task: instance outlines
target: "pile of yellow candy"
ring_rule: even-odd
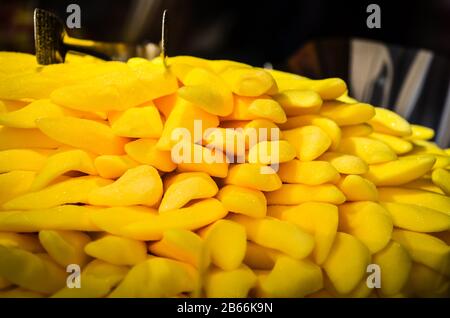
[[[232,61],[212,61],[186,56],[149,60],[133,58],[126,62],[106,62],[87,56],[69,55],[65,64],[38,66],[33,55],[0,52],[0,297],[449,297],[450,254],[450,152],[429,141],[434,134],[431,129],[411,124],[391,111],[359,102],[347,96],[347,85],[340,79],[313,80],[283,72],[258,68]],[[182,127],[193,136],[188,143],[198,160],[175,162],[172,155],[176,143],[172,133]],[[256,129],[267,129],[274,134],[261,134],[257,143],[252,143],[249,136]],[[70,284],[71,267],[81,269],[78,286]],[[244,140],[244,153],[239,153],[235,140]],[[196,132],[196,120],[201,122],[201,133]],[[207,131],[224,133],[221,139]],[[264,152],[269,154],[264,162],[259,155]]]

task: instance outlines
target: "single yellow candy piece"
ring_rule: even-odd
[[[206,275],[205,280],[205,289],[206,297],[211,298],[243,298],[247,297],[250,290],[256,283],[257,279],[255,274],[246,265],[242,265],[238,268],[230,270],[223,270],[215,268],[210,270]]]
[[[352,137],[363,137],[368,136],[373,133],[373,127],[368,124],[363,123],[363,124],[348,125],[346,126],[341,127],[342,136],[343,138]]]
[[[104,124],[92,120],[73,118],[75,117],[59,117],[57,118],[43,118],[36,121],[38,128],[45,134],[51,138],[60,142],[74,147],[84,149],[99,154],[123,154],[123,148],[128,139],[119,137],[114,134],[110,127]]]
[[[369,120],[375,115],[374,107],[368,104],[362,103],[354,103],[350,104],[334,101],[328,101],[323,104],[320,111],[320,115],[331,119],[335,122],[340,126],[344,126],[360,124],[366,123]]]
[[[363,176],[378,186],[395,186],[404,184],[419,178],[421,177],[431,170],[435,162],[435,158],[430,155],[413,155],[409,156],[405,156],[393,161],[372,165],[369,166],[369,171]]]
[[[117,136],[139,138],[160,138],[163,128],[163,124],[158,110],[152,103],[148,103],[140,107],[131,108],[120,113],[117,113],[110,117],[111,128]]]
[[[44,252],[44,250],[40,243],[38,238],[32,234],[24,234],[9,232],[0,232],[0,246],[13,247],[28,251],[34,253],[39,253]]]
[[[287,121],[286,115],[283,109],[278,102],[269,98],[265,99],[260,98],[255,100],[250,104],[248,108],[248,112],[253,115],[257,118],[265,118],[271,120],[275,123],[283,123]],[[255,118],[250,118],[253,119]]]
[[[185,100],[177,98],[170,114],[166,119],[162,133],[162,134],[157,144],[157,149],[164,151],[169,151],[179,140],[181,136],[183,139],[190,138],[184,141],[192,143],[201,141],[205,130],[209,128],[213,128],[219,126],[219,121],[217,116],[209,113]],[[196,123],[200,129],[195,129]]]
[[[406,249],[396,242],[391,241],[384,249],[373,255],[373,263],[380,266],[381,282],[380,291],[383,296],[391,296],[400,293],[407,282],[409,277],[412,264],[411,258]]]
[[[297,154],[297,158],[303,161],[311,161],[317,158],[325,152],[329,148],[331,144],[331,140],[325,132],[320,128],[316,126],[304,126],[304,127],[283,131],[283,137],[293,145],[296,149]]]
[[[3,204],[3,209],[10,210],[23,210],[44,209],[58,206],[59,205],[71,203],[88,203],[88,198],[93,190],[98,189],[111,183],[111,180],[90,176],[83,176],[85,177],[71,178],[57,183],[35,192],[26,193],[11,200]]]
[[[94,163],[95,169],[101,177],[111,179],[116,179],[123,175],[127,170],[135,167],[140,164],[127,155],[102,155],[95,158]]]
[[[243,214],[252,217],[257,218],[261,218],[266,215],[267,203],[266,198],[261,191],[244,187],[233,185],[226,185],[218,191],[217,197],[223,204],[227,210],[231,212]]]
[[[189,71],[183,79],[184,86],[178,90],[178,95],[182,98],[201,108],[207,112],[214,115],[227,116],[233,111],[233,96],[231,91],[220,77],[204,68],[194,68]]]
[[[384,248],[390,241],[393,225],[390,215],[382,206],[376,203],[367,201],[342,204],[339,208],[339,230],[352,235],[365,244],[372,254],[377,252]]]
[[[159,212],[163,212],[180,208],[187,204],[190,200],[209,198],[215,196],[218,191],[218,187],[214,180],[205,173],[201,176],[194,175],[178,182],[173,182],[170,186],[166,188],[165,192],[159,207]]]
[[[0,231],[23,232],[37,232],[41,230],[66,230],[89,231],[97,231],[100,229],[95,224],[91,222],[90,216],[94,209],[90,207],[71,205],[64,205],[53,208],[40,210],[18,211],[5,211],[0,214]]]
[[[323,202],[337,204],[345,203],[346,197],[335,185],[329,184],[324,184],[315,186],[311,186],[302,184],[283,184],[280,189],[267,193],[266,196],[268,204],[278,204],[295,205],[310,201],[317,202]]]
[[[84,253],[84,248],[91,240],[87,234],[81,232],[73,231],[47,230],[43,230],[39,232],[39,239],[42,245],[53,260],[64,268],[71,264],[76,264],[82,267],[88,262],[88,255]]]
[[[399,155],[407,153],[413,149],[413,147],[412,143],[402,138],[390,135],[379,133],[374,132],[368,136],[373,139],[381,141],[388,145],[395,153]]]
[[[392,111],[388,109],[377,107],[375,107],[375,116],[369,120],[369,124],[373,127],[376,132],[384,133],[389,135],[398,136],[408,136],[412,134],[411,126],[406,120],[399,115]]]
[[[146,260],[147,256],[147,248],[144,242],[134,240],[108,234],[100,238],[85,245],[84,250],[86,254],[100,260],[116,265],[134,265]]]
[[[221,202],[215,199],[211,198],[209,199],[202,200],[187,207],[176,210],[171,210],[161,214],[152,216],[139,221],[123,225],[120,230],[120,235],[139,240],[158,240],[162,238],[164,232],[169,229],[179,229],[196,230],[213,222],[224,217],[227,213]],[[107,215],[103,215],[103,217],[108,217]]]
[[[296,154],[296,149],[288,141],[284,140],[278,140],[274,141],[262,141],[250,148],[248,155],[248,162],[251,163],[264,164],[281,163],[290,161],[295,158]]]
[[[432,179],[433,183],[441,189],[448,196],[450,196],[450,173],[447,169],[439,168],[432,171]]]
[[[27,129],[13,128],[0,126],[0,150],[14,149],[23,148],[39,148],[52,149],[56,148],[62,144],[54,139],[50,138],[37,129]]]
[[[212,264],[226,271],[237,269],[241,264],[245,256],[247,241],[246,229],[241,224],[228,220],[218,220],[206,228],[200,230],[199,234],[204,239],[205,245],[210,255]]]
[[[329,255],[323,265],[323,268],[337,292],[341,294],[346,294],[352,291],[359,283],[366,273],[366,268],[370,261],[370,253],[366,246],[353,236],[339,231],[336,235],[334,243]]]
[[[0,174],[0,205],[16,197],[21,195],[27,191],[28,191],[35,177],[35,172],[30,171],[15,170],[10,172]]]
[[[225,154],[220,150],[212,149],[196,144],[182,143],[173,148],[171,153],[172,161],[178,163],[178,171],[183,172],[204,172],[212,176],[222,178],[227,177],[229,161]]]
[[[9,281],[21,287],[34,291],[44,293],[53,293],[64,286],[66,279],[66,275],[65,271],[49,259],[44,257],[39,256],[30,252],[16,248],[10,247],[0,246],[0,259],[2,260],[0,263],[0,275]]]
[[[402,185],[402,187],[423,190],[433,192],[440,194],[444,194],[444,192],[437,186],[431,180],[425,176],[425,177],[420,178],[406,184]]]
[[[51,153],[51,151],[43,149],[11,149],[7,150],[0,150],[0,173],[9,172],[14,170],[33,171],[38,171],[42,169],[45,164],[48,157]]]
[[[279,176],[282,181],[288,183],[300,183],[308,185],[318,185],[326,183],[333,182],[339,179],[339,173],[329,162],[325,161],[315,161],[303,162],[299,160],[295,159],[288,162],[282,163],[279,168],[278,173]]]
[[[82,150],[75,149],[75,150],[62,151],[50,156],[47,160],[45,164],[36,176],[31,186],[31,191],[36,191],[43,188],[60,176],[70,171],[78,171],[93,175],[97,174],[94,164],[92,155]]]
[[[261,288],[262,296],[267,297],[303,297],[307,295],[319,291],[323,286],[323,279],[320,267],[308,260],[298,260],[285,256],[281,256],[276,262],[274,267],[266,277],[261,282]]]
[[[204,137],[206,145],[209,149],[219,150],[231,156],[241,157],[245,156],[246,149],[248,149],[248,145],[246,142],[246,137],[243,128],[214,128]]]
[[[242,215],[232,215],[230,219],[243,225],[246,229],[248,239],[260,245],[280,251],[296,259],[301,259],[306,257],[312,252],[314,245],[314,240],[312,236],[291,223],[283,221],[270,217],[255,219]]]
[[[435,134],[433,129],[424,126],[411,124],[410,126],[411,128],[412,133],[411,135],[406,137],[406,139],[413,140],[418,140],[416,139],[423,140],[429,140],[433,138]]]
[[[88,79],[83,82],[61,87],[55,90],[51,93],[51,101],[59,105],[72,109],[84,111],[110,111],[114,110],[121,111],[138,105],[150,100],[154,97],[152,93],[133,71],[123,65],[120,70],[115,71]]]
[[[370,181],[358,175],[347,175],[339,181],[338,185],[339,189],[343,192],[346,197],[347,201],[378,201],[378,192],[376,186]]]
[[[37,127],[35,122],[37,119],[49,117],[61,117],[66,114],[63,108],[57,105],[50,102],[49,100],[44,99],[40,100],[34,101],[22,108],[15,111],[7,112],[0,114],[0,125],[3,125],[7,127],[24,128],[35,128]]]
[[[228,175],[225,179],[225,184],[231,184],[246,187],[257,190],[266,191],[273,191],[281,187],[281,181],[275,171],[270,167],[257,164],[243,163],[245,164],[238,164],[231,167],[228,172]]]
[[[376,164],[396,160],[397,156],[393,150],[383,142],[364,137],[352,137],[348,138],[343,138],[338,149],[339,152],[345,153],[357,156],[364,160],[367,164]]]
[[[136,205],[140,204],[150,206],[154,205],[161,199],[163,190],[161,179],[156,169],[150,166],[142,165],[128,170],[118,179],[115,182],[100,188],[94,189],[89,193],[89,203],[93,205],[116,206],[121,206]]]
[[[415,189],[411,189],[396,187],[378,187],[379,196],[379,200],[383,202],[389,202],[404,203],[416,205],[427,208],[430,208],[441,212],[445,214],[450,216],[450,197],[432,192],[419,190]]]
[[[251,67],[244,67],[237,66],[233,67],[229,67],[223,71],[220,75],[235,94],[243,96],[259,96],[265,94],[273,94],[277,92],[277,86],[275,81],[271,75],[264,70]]]
[[[450,276],[450,246],[441,240],[437,238],[427,234],[398,229],[395,229],[392,234],[392,239],[402,245],[409,253],[413,261],[425,265],[438,272],[446,276]]]
[[[341,130],[339,126],[332,120],[327,118],[316,115],[300,115],[302,116],[289,117],[286,123],[279,125],[281,129],[292,129],[297,128],[303,126],[311,125],[316,126],[320,128],[328,135],[331,140],[331,144],[330,149],[335,150],[339,145],[341,137]]]
[[[125,151],[130,158],[140,163],[150,165],[162,171],[167,172],[173,171],[176,167],[176,163],[172,162],[171,155],[170,151],[162,151],[157,148],[157,140],[151,139],[146,139],[142,138],[130,142],[125,145]]]
[[[97,298],[104,297],[109,294],[112,289],[123,279],[129,270],[129,268],[124,266],[119,266],[107,263],[100,260],[92,260],[83,270],[80,275],[82,278],[80,288],[71,288],[65,287],[51,296],[53,298]]]
[[[356,156],[345,154],[333,152],[327,152],[317,159],[327,161],[340,173],[345,174],[353,174],[357,175],[366,173],[368,170],[368,165],[360,158]]]
[[[336,206],[328,203],[311,202],[307,202],[293,207],[288,206],[279,208],[281,206],[269,206],[268,211],[268,215],[294,224],[306,232],[314,236],[315,244],[312,256],[316,264],[323,264],[327,257],[332,247],[338,226],[338,210]]]
[[[198,284],[195,273],[195,269],[190,265],[180,262],[168,259],[156,257],[152,257],[136,265],[130,270],[122,281],[117,287],[108,297],[115,298],[131,297],[136,298],[141,297],[145,298],[162,297],[172,297],[184,292],[190,292],[196,289]]]
[[[151,253],[160,256],[169,258],[190,264],[200,271],[202,271],[208,267],[210,263],[210,257],[206,249],[205,242],[196,234],[190,231],[183,229],[171,229],[164,232],[163,237],[160,241],[150,243],[148,248]]]
[[[313,114],[318,112],[322,105],[322,100],[319,94],[313,91],[305,90],[285,90],[274,96],[273,95],[274,100],[278,102],[283,108],[287,116],[295,116],[309,114]]]

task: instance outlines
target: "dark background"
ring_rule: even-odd
[[[164,8],[169,9],[169,55],[189,54],[210,58],[225,58],[238,60],[256,65],[262,65],[269,60],[274,66],[283,65],[290,56],[305,43],[311,40],[332,37],[362,37],[414,48],[427,48],[439,55],[450,56],[450,0],[395,1],[365,0],[332,1],[328,0],[295,1],[277,0],[158,0],[107,1],[103,0],[91,1],[84,0],[54,1],[46,0],[12,1],[0,0],[0,50],[16,50],[33,52],[32,12],[35,7],[47,8],[57,13],[64,21],[67,17],[66,8],[69,3],[80,4],[82,28],[71,32],[74,36],[109,41],[127,41],[132,42],[149,41],[158,42],[160,38],[161,13]],[[368,29],[366,25],[366,6],[372,2],[381,6],[382,29]]]

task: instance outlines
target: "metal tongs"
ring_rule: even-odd
[[[124,61],[131,57],[142,57],[150,59],[156,57],[161,52],[165,62],[165,52],[167,32],[166,25],[166,9],[163,14],[162,25],[162,38],[160,46],[153,43],[148,43],[136,45],[125,43],[120,43],[104,42],[75,38],[69,36],[62,21],[54,14],[48,11],[37,8],[34,11],[34,32],[36,56],[38,64],[45,65],[59,63],[63,63],[66,55],[68,51],[74,51],[79,53],[92,55],[107,60],[115,60]]]

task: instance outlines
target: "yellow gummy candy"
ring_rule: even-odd
[[[278,173],[279,176],[282,181],[288,183],[300,183],[310,185],[317,185],[335,181],[339,178],[339,173],[329,162],[325,161],[315,161],[303,162],[299,160],[295,159],[288,162],[282,163],[279,168]]]
[[[257,190],[266,191],[273,191],[281,187],[281,181],[276,173],[272,168],[263,166],[258,164],[243,163],[245,164],[238,164],[231,167],[228,172],[228,175],[225,180],[225,184],[231,184],[246,187]]]
[[[304,126],[304,127],[287,130],[283,131],[283,136],[286,140],[296,148],[297,158],[302,161],[311,161],[317,158],[325,152],[329,148],[331,144],[331,140],[329,136],[320,128],[316,126]]]
[[[368,124],[363,123],[365,124],[348,125],[343,127],[341,127],[342,136],[343,138],[352,137],[361,137],[368,136],[373,133],[373,127]]]
[[[28,191],[33,181],[35,176],[35,172],[31,171],[14,170],[10,172],[0,174],[0,205]]]
[[[446,195],[450,196],[450,173],[449,171],[442,168],[439,168],[432,171],[432,179],[433,183],[441,189]]]
[[[438,272],[446,276],[450,276],[450,246],[441,240],[437,238],[427,234],[398,229],[395,229],[392,234],[392,239],[402,245],[409,253],[413,261],[425,265]]]
[[[139,163],[132,159],[130,156],[126,155],[118,156],[120,155],[102,155],[95,158],[94,163],[95,169],[101,177],[111,179],[116,179],[123,175],[127,170],[135,167],[139,165]]]
[[[136,265],[130,270],[122,281],[117,287],[109,296],[113,298],[134,297],[132,298],[141,297],[147,298],[160,297],[172,297],[180,293],[193,291],[198,283],[196,280],[195,269],[190,265],[176,261],[157,257],[153,257]]]
[[[139,204],[151,206],[155,204],[161,199],[163,190],[161,179],[156,169],[150,166],[142,165],[128,170],[118,179],[115,182],[100,188],[94,189],[89,193],[89,203],[93,205],[116,206],[120,206],[135,205]]]
[[[35,101],[18,110],[10,112],[0,114],[0,124],[8,127],[23,128],[35,128],[37,127],[35,122],[37,119],[49,117],[61,117],[66,114],[63,108],[44,99]]]
[[[374,164],[386,162],[391,161],[397,159],[397,156],[393,150],[388,146],[382,142],[364,137],[351,137],[347,138],[343,138],[339,147],[338,150],[340,152],[346,153],[357,156],[364,160],[367,164]]]
[[[350,104],[334,101],[328,101],[323,104],[320,111],[320,115],[331,119],[335,122],[340,126],[344,126],[360,124],[367,122],[371,118],[375,115],[374,107],[368,104],[362,103],[354,103]]]
[[[433,138],[435,134],[433,129],[424,126],[411,124],[410,126],[411,128],[412,133],[411,135],[406,137],[406,139],[417,140],[417,139],[422,140],[429,140]]]
[[[337,204],[343,203],[346,199],[344,195],[335,185],[329,184],[324,184],[315,186],[311,186],[302,184],[283,184],[280,189],[267,193],[266,196],[268,204],[279,204],[294,205],[310,201],[317,202],[323,202]]]
[[[13,199],[3,204],[3,208],[7,210],[28,210],[49,208],[68,203],[88,203],[88,197],[93,190],[112,183],[110,180],[92,176],[84,176],[86,177],[71,178],[49,186],[41,190],[24,194]]]
[[[37,232],[41,230],[65,230],[88,231],[97,231],[100,229],[90,220],[90,215],[95,209],[86,206],[64,205],[57,207],[48,209],[24,211],[5,211],[0,214],[0,231],[25,232]]]
[[[158,109],[150,102],[139,107],[131,108],[120,113],[110,116],[110,121],[112,130],[117,136],[139,138],[160,138],[163,128],[163,124]]]
[[[205,242],[196,234],[190,231],[182,229],[171,229],[164,232],[163,237],[160,241],[150,243],[148,248],[151,253],[160,256],[169,258],[190,264],[200,271],[202,271],[210,265],[210,258],[205,246]]]
[[[176,165],[171,159],[171,153],[168,151],[162,151],[157,148],[157,140],[153,139],[146,139],[142,138],[130,142],[125,145],[125,151],[129,157],[140,163],[149,165],[153,166],[159,170],[167,172],[173,171],[176,167]]]
[[[261,219],[255,219],[242,215],[235,214],[230,219],[243,225],[246,229],[248,239],[260,245],[280,251],[296,259],[301,259],[306,257],[312,252],[314,245],[314,240],[312,236],[290,223],[269,217]]]
[[[38,238],[32,234],[22,234],[10,232],[0,232],[0,246],[13,247],[28,251],[34,253],[39,253],[44,252],[44,250],[40,243]]]
[[[96,298],[103,297],[109,294],[112,288],[114,288],[125,276],[129,270],[127,267],[114,265],[98,260],[94,260],[88,264],[81,273],[82,281],[80,288],[71,288],[65,287],[51,296],[54,298]]]
[[[353,236],[342,232],[337,232],[333,246],[328,257],[323,265],[323,268],[337,292],[341,294],[346,294],[352,291],[358,284],[366,273],[366,268],[370,261],[370,254],[366,246]]]
[[[273,97],[283,108],[287,116],[293,116],[309,114],[313,114],[318,112],[322,105],[322,101],[321,97],[317,93],[313,91],[303,90],[285,90],[274,96]]]
[[[353,174],[357,175],[366,173],[368,170],[368,165],[360,158],[356,156],[345,154],[333,152],[327,152],[318,158],[318,160],[322,160],[327,161],[340,173],[345,174]]]
[[[440,194],[444,194],[444,192],[438,187],[429,179],[425,177],[420,178],[406,184],[402,185],[402,187],[423,190],[433,192]]]
[[[205,277],[205,289],[206,297],[219,298],[243,298],[247,297],[250,290],[256,283],[257,279],[255,274],[246,265],[242,265],[238,268],[227,271],[215,268],[210,270]]]
[[[258,218],[264,217],[266,214],[267,205],[266,198],[261,191],[244,187],[233,185],[226,185],[218,191],[217,197],[223,204],[227,210],[231,212],[243,214],[251,217]]]
[[[36,176],[31,186],[31,191],[36,191],[42,189],[58,177],[70,171],[78,171],[93,175],[97,174],[92,157],[92,155],[82,150],[75,149],[75,150],[62,151],[50,156],[47,160],[45,164]]]
[[[388,212],[380,205],[376,203],[368,201],[363,201],[359,202],[349,203],[344,204],[339,207],[339,230],[352,235],[358,239],[367,246],[371,253],[375,253],[381,250],[389,243],[393,227],[393,223]]]
[[[235,94],[243,96],[259,96],[265,94],[276,93],[277,89],[276,82],[270,74],[264,70],[251,67],[245,67],[235,66],[233,67],[229,67],[222,72],[221,76]]]
[[[251,163],[264,164],[281,163],[289,161],[295,158],[296,154],[296,149],[288,141],[284,140],[278,140],[274,141],[262,141],[250,148],[248,155],[248,162]]]
[[[328,203],[308,202],[293,207],[287,206],[269,206],[268,211],[268,215],[287,221],[296,225],[301,229],[314,236],[315,244],[312,255],[316,264],[323,264],[329,253],[332,247],[338,226],[338,210],[336,206]]]
[[[370,138],[381,141],[388,145],[396,154],[403,154],[407,153],[413,149],[413,147],[412,143],[399,137],[389,135],[385,134],[379,133],[374,132],[369,135]]]
[[[384,249],[373,255],[373,262],[380,266],[381,282],[381,287],[380,291],[383,296],[389,296],[394,295],[400,292],[407,282],[410,272],[412,264],[411,258],[405,248],[396,242],[391,241]]]
[[[203,173],[203,176],[193,175],[177,182],[175,182],[165,189],[165,193],[159,206],[159,212],[162,212],[180,208],[187,204],[190,200],[209,198],[215,196],[218,190],[218,188],[214,180],[205,173]]]
[[[243,261],[249,267],[254,270],[268,270],[272,269],[275,263],[273,258],[270,252],[276,253],[280,253],[278,252],[254,243],[250,241],[247,241],[246,255]]]
[[[400,136],[406,136],[411,135],[412,132],[410,124],[403,118],[399,115],[392,111],[388,109],[377,107],[375,107],[375,116],[369,120],[370,125],[373,127],[376,132],[384,133],[389,135]]]
[[[320,267],[307,260],[297,260],[283,255],[282,257],[278,258],[273,269],[271,271],[261,282],[261,292],[263,297],[302,297],[320,290],[323,286],[323,282],[322,273]]]
[[[56,148],[62,144],[44,134],[40,131],[36,129],[27,129],[13,128],[0,126],[0,150],[23,148],[41,148],[52,149]]]
[[[45,293],[53,293],[64,286],[66,279],[66,272],[50,260],[44,257],[40,257],[27,251],[11,247],[0,246],[0,259],[3,259],[0,263],[0,276],[4,277],[8,280],[19,286],[33,291]]]
[[[88,262],[88,255],[85,254],[84,249],[85,245],[91,241],[90,237],[86,234],[81,232],[71,231],[49,230],[43,230],[39,232],[39,239],[42,245],[54,261],[65,268],[66,267],[71,264],[76,264],[82,267]]]
[[[435,157],[428,155],[414,155],[408,156],[401,157],[397,160],[392,161],[369,166],[369,171],[364,176],[378,186],[395,186],[404,184],[419,178],[431,170],[435,162]]]
[[[126,238],[107,234],[96,240],[89,243],[84,246],[85,253],[97,259],[116,265],[134,265],[146,260],[147,256],[147,248],[144,242],[134,240]]]
[[[57,118],[43,118],[36,121],[38,128],[45,134],[51,138],[65,144],[78,148],[85,149],[94,153],[101,154],[123,154],[123,148],[128,139],[116,136],[115,136],[110,127],[104,124],[92,120],[82,119],[71,117],[59,117]]]
[[[283,109],[277,101],[268,98],[264,99],[260,98],[255,100],[250,104],[248,108],[248,112],[253,115],[257,118],[265,118],[271,120],[275,123],[283,123],[287,121],[286,115]]]
[[[370,181],[358,175],[347,175],[339,181],[338,185],[339,189],[343,192],[346,197],[347,201],[378,201],[378,192],[376,186]]]
[[[41,149],[11,149],[7,150],[0,150],[0,173],[9,172],[15,170],[35,171],[39,171],[45,164],[48,157],[51,153],[49,150]]]
[[[245,256],[247,235],[245,229],[241,224],[228,220],[219,220],[206,228],[200,230],[199,234],[204,239],[205,245],[210,255],[212,264],[224,270],[235,270],[240,266]]]

